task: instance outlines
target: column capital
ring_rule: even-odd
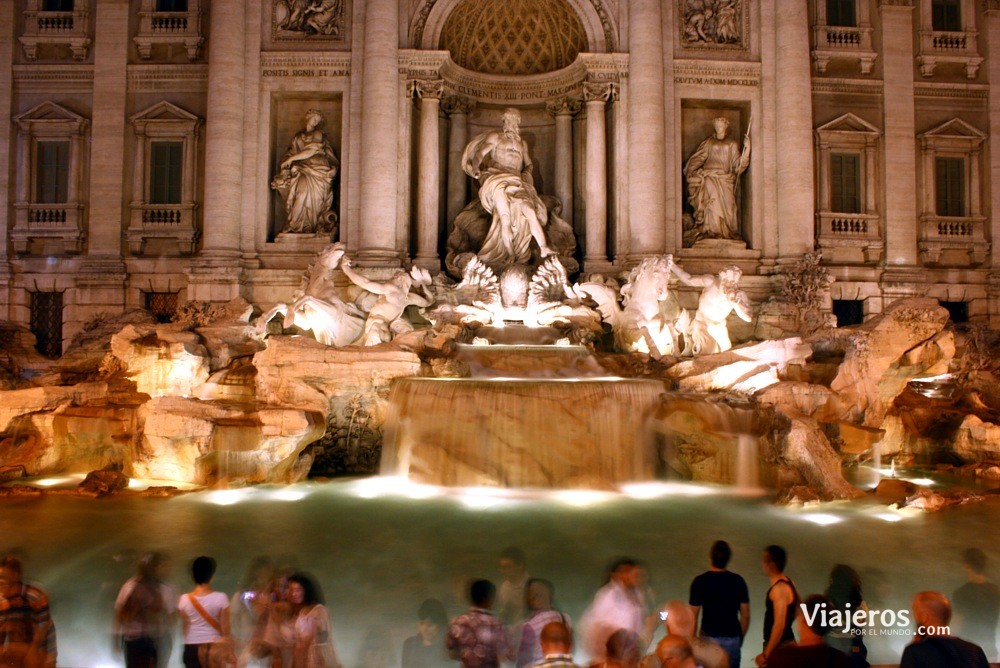
[[[440,100],[444,94],[444,84],[443,80],[439,79],[430,80],[426,79],[413,79],[408,82],[408,88],[410,93],[420,99],[433,99]]]
[[[996,12],[1000,12],[1000,0],[983,0],[983,8],[986,13]]]
[[[459,114],[468,114],[476,107],[476,101],[470,98],[453,94],[447,94],[442,101],[442,107],[446,113],[450,115]]]
[[[582,106],[580,100],[577,98],[566,96],[548,100],[546,104],[546,109],[549,114],[555,117],[565,115],[572,116],[579,112]]]
[[[585,82],[583,85],[583,98],[586,103],[598,101],[605,102],[614,101],[616,94],[616,85],[612,83],[596,82]]]

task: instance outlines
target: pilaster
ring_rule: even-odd
[[[444,91],[443,80],[419,80],[413,82],[413,91],[419,100],[418,165],[417,174],[417,252],[414,262],[419,266],[435,272],[440,270],[441,264],[438,252],[440,192],[440,145],[439,124],[440,102]]]
[[[11,158],[13,72],[12,67],[15,44],[14,27],[15,0],[0,0],[0,139],[0,205],[0,270],[0,320],[12,320],[11,306],[12,298],[12,269],[10,263],[9,239],[13,212],[10,206],[12,171],[9,167]]]
[[[614,88],[612,84],[600,83],[585,83],[583,91],[586,108],[585,189],[585,248],[584,269],[591,272],[604,271],[610,268],[607,251],[607,214],[608,210],[607,149],[605,111],[606,103],[613,98]]]
[[[987,74],[990,84],[988,106],[989,140],[989,207],[988,216],[991,247],[989,289],[989,311],[990,325],[995,328],[1000,327],[1000,184],[998,180],[1000,176],[1000,0],[991,0],[984,3],[985,11],[985,24],[984,29],[988,51],[986,64]]]

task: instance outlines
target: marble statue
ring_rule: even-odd
[[[647,258],[631,270],[624,285],[619,289],[617,284],[604,282],[585,282],[574,287],[574,291],[582,297],[589,297],[596,302],[605,322],[611,325],[616,349],[622,352],[638,352],[647,353],[657,358],[678,353],[678,333],[674,324],[681,312],[676,301],[669,291],[670,274],[674,265],[672,255]],[[619,294],[623,297],[621,308],[618,303]]]
[[[431,280],[428,272],[417,267],[413,268],[410,273],[399,271],[387,281],[376,281],[361,275],[352,268],[350,258],[345,256],[341,262],[340,268],[350,281],[378,297],[368,310],[360,341],[362,345],[368,346],[391,341],[394,336],[409,331],[413,331],[414,327],[404,315],[406,308],[411,305],[423,308],[430,306],[435,299],[429,290]],[[416,285],[420,287],[423,294],[416,294],[410,290]]]
[[[562,206],[555,198],[541,196],[534,187],[533,165],[526,142],[519,133],[520,113],[515,109],[508,109],[503,113],[503,130],[481,133],[466,146],[462,159],[462,170],[480,182],[479,198],[471,203],[456,217],[453,231],[449,236],[446,262],[453,275],[460,275],[468,260],[463,254],[472,253],[496,272],[514,264],[537,265],[550,255],[558,255],[569,272],[574,273],[578,266],[572,257],[576,244],[571,226],[558,216]]]
[[[527,263],[530,258],[530,244],[532,240],[537,244],[543,258],[554,253],[547,242],[543,229],[548,214],[533,184],[533,167],[526,142],[519,135],[520,113],[515,109],[507,109],[503,115],[503,130],[484,133],[473,139],[465,149],[462,159],[463,171],[480,181],[479,197],[484,209],[493,216],[485,243],[477,255],[488,264],[504,264]]]
[[[736,265],[727,266],[719,272],[718,276],[708,275],[692,276],[676,265],[672,265],[671,270],[685,285],[702,288],[696,313],[693,318],[685,311],[677,323],[677,328],[684,334],[685,344],[683,354],[688,355],[710,354],[729,350],[732,346],[727,327],[727,318],[731,312],[747,322],[752,322],[752,311],[748,295],[738,287],[742,272]]]
[[[685,0],[683,7],[683,36],[686,43],[700,45],[725,44],[739,44],[742,40],[742,32],[740,24],[740,0]]]
[[[689,201],[694,210],[694,225],[685,236],[685,245],[690,245],[701,239],[741,239],[737,200],[738,177],[748,168],[751,148],[749,127],[741,150],[737,141],[729,137],[729,121],[723,117],[713,119],[714,134],[701,142],[684,167],[684,174],[688,181]]]
[[[333,180],[339,168],[339,162],[325,134],[318,128],[323,121],[323,115],[317,110],[309,110],[305,117],[305,128],[294,136],[290,146],[282,158],[278,174],[271,183],[271,187],[277,191],[285,201],[286,223],[283,233],[333,233],[336,227],[337,215],[333,210]]]
[[[278,27],[286,31],[317,35],[323,35],[335,37],[340,36],[344,11],[343,0],[285,0],[276,4],[276,10],[278,14]]]
[[[298,290],[294,293],[291,305],[280,303],[264,314],[257,320],[257,328],[262,334],[271,319],[278,313],[284,314],[284,327],[289,328],[293,326],[312,332],[315,339],[321,343],[331,346],[345,346],[357,343],[362,335],[366,320],[366,312],[355,303],[344,302],[339,295],[335,282],[335,272],[346,259],[344,243],[336,243],[328,246],[319,253],[316,260],[309,267]]]

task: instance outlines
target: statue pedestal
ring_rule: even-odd
[[[762,251],[749,249],[745,241],[741,240],[719,239],[702,239],[695,243],[693,247],[682,249],[675,254],[675,259],[691,274],[710,273],[716,273],[725,266],[733,264],[738,266],[742,271],[744,275],[757,275]]]
[[[332,242],[329,233],[304,233],[280,232],[276,237],[273,243],[281,250],[287,250],[297,252],[308,252],[312,253],[317,252]]]

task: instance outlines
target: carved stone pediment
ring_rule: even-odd
[[[821,135],[834,132],[843,133],[858,133],[880,135],[881,131],[875,126],[860,118],[852,113],[846,113],[841,116],[817,128],[816,132]]]
[[[134,124],[145,121],[169,122],[178,121],[188,124],[201,122],[199,117],[167,101],[161,101],[142,111],[135,114],[130,117],[130,122]]]
[[[972,140],[978,143],[985,139],[987,135],[959,118],[954,118],[919,135],[920,139],[959,139]]]
[[[59,122],[67,122],[76,123],[82,125],[88,122],[85,118],[56,103],[50,101],[46,101],[15,117],[14,121],[22,128],[37,121],[50,122],[54,121]]]

